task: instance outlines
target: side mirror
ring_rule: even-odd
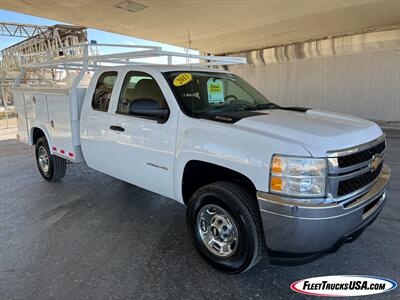
[[[163,120],[167,118],[170,110],[161,108],[159,102],[155,100],[151,99],[139,99],[130,103],[129,110],[130,114],[146,117],[155,118],[153,119]]]

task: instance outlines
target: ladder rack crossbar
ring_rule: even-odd
[[[39,68],[66,68],[70,65],[74,67],[85,67],[98,68],[102,64],[132,65],[145,64],[152,64],[148,62],[131,61],[137,59],[163,57],[168,57],[168,64],[172,63],[172,57],[186,58],[188,63],[178,65],[186,65],[190,64],[211,66],[237,64],[246,64],[246,58],[239,57],[213,56],[168,51],[164,51],[161,47],[153,46],[128,45],[106,44],[90,44],[84,43],[66,47],[61,47],[54,50],[43,51],[39,53],[34,53],[37,62],[24,63],[34,54],[21,54],[21,66],[28,69]],[[108,54],[99,54],[99,47],[122,48],[127,48],[133,51],[117,52]],[[58,51],[56,59],[51,56],[53,51]],[[64,56],[60,58],[59,53],[61,50]],[[198,60],[198,62],[191,63],[191,60]]]

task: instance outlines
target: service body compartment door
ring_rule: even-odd
[[[24,98],[26,115],[26,119],[28,128],[32,128],[33,123],[38,124],[42,124],[47,126],[49,119],[48,121],[47,99],[46,94],[36,93],[28,93],[24,92]]]
[[[28,129],[27,127],[26,116],[24,98],[24,93],[21,91],[17,90],[13,90],[13,98],[17,113],[17,118],[18,136],[18,140],[22,142],[28,143]]]
[[[70,159],[74,157],[74,149],[72,139],[71,121],[70,112],[70,106],[69,95],[48,94],[47,96],[48,112],[51,131],[52,151],[56,154],[63,157]]]
[[[26,117],[27,128],[29,129],[32,128],[32,122],[34,119],[34,111],[33,94],[29,93],[24,93],[24,101]]]
[[[43,124],[47,124],[49,120],[48,119],[47,98],[48,97],[44,94],[40,94],[34,93],[32,95],[33,109],[33,113],[34,119]]]

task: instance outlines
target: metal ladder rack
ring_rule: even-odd
[[[177,65],[190,65],[213,66],[218,66],[236,64],[246,64],[246,58],[239,57],[217,56],[200,55],[196,54],[175,52],[162,50],[162,47],[151,46],[129,45],[107,44],[85,43],[66,47],[61,47],[55,50],[49,50],[35,53],[35,62],[31,62],[30,54],[21,55],[21,67],[26,69],[39,68],[62,69],[81,69],[94,70],[101,66],[120,65],[138,65],[153,64],[148,62],[141,62],[137,60],[144,59],[162,57],[166,57],[168,66],[173,64],[173,58],[178,57],[187,59],[187,63]],[[118,49],[125,48],[129,51],[111,53],[109,54],[100,54],[102,47]],[[59,55],[61,50],[62,56]]]

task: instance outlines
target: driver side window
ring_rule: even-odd
[[[92,100],[92,108],[99,111],[107,112],[109,105],[113,88],[117,77],[117,72],[106,72],[101,75],[98,80]]]
[[[130,114],[130,107],[132,103],[138,100],[154,100],[158,102],[161,108],[168,108],[167,103],[161,90],[155,79],[147,73],[135,71],[132,71],[127,74],[124,80],[124,83],[120,95],[118,103],[118,107],[116,112],[122,114]]]

